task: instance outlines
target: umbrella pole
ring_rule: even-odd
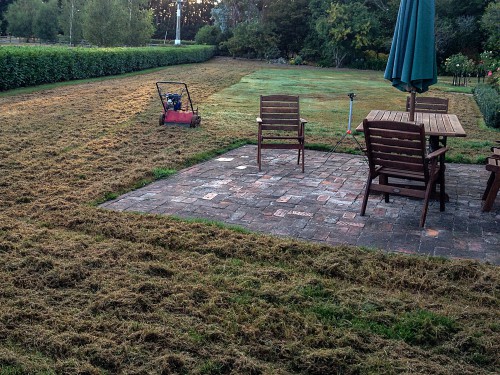
[[[410,92],[410,108],[409,121],[414,121],[415,107],[416,96],[416,92],[414,88],[412,88]]]

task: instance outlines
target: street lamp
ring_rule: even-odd
[[[74,1],[71,1],[70,17],[69,34],[69,44],[71,48],[72,42],[72,31],[73,27],[74,11]]]
[[[181,13],[181,8],[182,0],[177,0],[177,15],[176,30],[176,34],[175,45],[180,45],[181,43],[180,31]]]

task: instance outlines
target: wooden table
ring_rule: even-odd
[[[415,123],[424,123],[425,132],[430,138],[431,147],[436,150],[439,141],[446,146],[447,137],[465,137],[466,134],[456,115],[452,114],[426,113],[415,112]],[[372,110],[365,118],[369,120],[385,120],[401,122],[409,122],[409,112],[378,110]],[[356,131],[363,132],[363,122],[356,127]]]

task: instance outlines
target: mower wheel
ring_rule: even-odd
[[[201,116],[195,115],[194,114],[191,120],[190,127],[193,128],[198,127],[200,125],[201,121]]]
[[[164,125],[164,114],[162,114],[164,113],[160,114],[159,120],[159,124],[160,126]]]

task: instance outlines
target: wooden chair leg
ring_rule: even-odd
[[[306,172],[305,171],[305,166],[304,168],[305,160],[305,154],[304,145],[302,145],[302,173]]]
[[[366,186],[365,194],[364,195],[361,210],[361,216],[364,216],[366,210],[368,198],[371,187],[372,182],[372,178],[369,174]]]
[[[380,175],[379,178],[379,183],[382,185],[388,185],[388,177],[384,175]],[[389,203],[389,193],[384,193],[384,197],[385,203]]]
[[[483,192],[482,200],[486,200],[487,197],[493,183],[495,177],[495,173],[493,172],[492,172],[489,177],[489,178],[487,182],[487,186],[484,193]]]
[[[426,219],[426,217],[428,209],[429,200],[431,196],[433,187],[434,185],[433,183],[429,182],[426,189],[425,194],[422,212],[420,222],[420,227],[424,227]]]
[[[492,174],[494,173],[495,177],[492,183],[488,193],[482,209],[483,212],[489,212],[491,209],[500,188],[500,173],[497,173],[492,172]]]
[[[441,175],[439,179],[440,185],[440,193],[439,198],[440,196],[440,210],[441,212],[445,211],[446,194],[445,185],[445,177],[444,173],[440,172]]]
[[[258,147],[257,160],[259,168],[259,173],[261,170],[261,144],[259,140]]]

